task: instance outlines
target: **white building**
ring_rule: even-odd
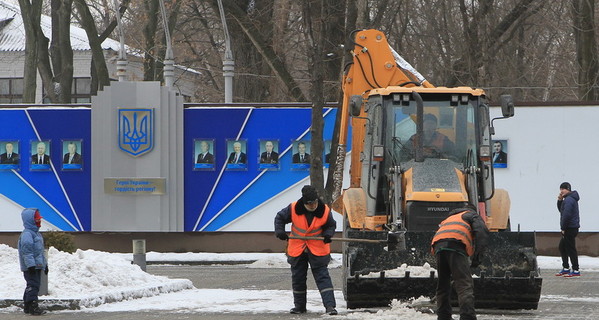
[[[19,6],[11,4],[5,1],[0,1],[0,103],[6,104],[22,102],[24,61],[25,53],[25,34],[22,17]],[[73,74],[72,103],[87,103],[91,102],[90,91],[90,84],[91,52],[85,30],[72,24],[70,29],[71,37],[71,43],[73,50]],[[199,75],[197,71],[180,66],[176,66],[175,75],[175,86],[184,97],[188,100],[195,96],[196,86],[194,82]],[[111,79],[116,80],[116,64],[120,47],[120,42],[109,38],[102,43],[105,54],[105,58]],[[143,65],[141,57],[138,53],[128,52],[128,67],[127,74],[129,80],[136,81],[143,80]],[[51,17],[42,14],[41,21],[41,27],[47,38],[51,39]],[[38,74],[36,96],[35,103],[45,103],[41,79]]]

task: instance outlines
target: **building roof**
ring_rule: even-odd
[[[0,51],[25,51],[25,32],[22,17],[19,6],[11,4],[6,1],[0,1]],[[70,30],[71,40],[71,45],[74,50],[90,50],[87,35],[84,29],[71,24]],[[41,19],[41,27],[44,34],[50,39],[52,35],[51,29],[51,17],[42,14]],[[120,45],[119,41],[108,38],[102,43],[103,49],[107,49],[119,51]]]

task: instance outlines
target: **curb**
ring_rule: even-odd
[[[114,292],[108,292],[103,295],[90,296],[80,299],[39,299],[39,304],[43,309],[51,311],[64,310],[78,310],[82,308],[92,308],[107,303],[112,303],[132,299],[137,299],[152,296],[156,296],[165,293],[177,292],[182,290],[195,289],[190,280],[185,279],[181,279],[185,284],[177,288],[173,288],[172,285],[163,285],[135,290],[125,290]],[[2,299],[0,302],[0,308],[6,308],[12,306],[23,308],[23,299]]]

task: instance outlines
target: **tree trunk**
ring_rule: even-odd
[[[324,89],[323,90],[325,65],[324,60],[325,54],[324,49],[324,45],[326,37],[326,26],[325,22],[328,17],[328,0],[304,0],[303,5],[303,15],[305,35],[308,41],[308,54],[309,62],[308,67],[311,77],[310,82],[310,98],[312,102],[312,119],[310,131],[311,135],[311,142],[310,175],[311,185],[315,187],[321,196],[325,196],[324,187],[323,163],[322,158],[324,148],[323,135],[324,122],[323,119]]]
[[[154,81],[156,78],[156,54],[157,54],[155,37],[158,23],[159,5],[158,0],[148,0],[143,3],[146,10],[147,20],[143,29],[143,33],[145,42],[144,67],[144,81]]]
[[[73,52],[70,37],[70,31],[72,8],[72,0],[62,0],[62,3],[58,11],[59,23],[59,48],[61,64],[61,68],[59,69],[55,66],[53,66],[56,75],[59,74],[60,92],[60,102],[65,103],[71,103],[73,76]]]
[[[27,0],[19,0],[20,9],[22,14],[26,40],[25,45],[25,53],[23,91],[23,103],[35,103],[37,70],[38,60],[38,52],[37,48],[38,44],[37,29],[40,25],[42,0],[34,0],[31,2]]]
[[[594,0],[573,0],[573,16],[576,51],[578,71],[578,83],[579,99],[583,101],[594,101],[599,100],[599,92],[598,81],[599,71],[597,46],[594,22],[594,16],[595,4]]]

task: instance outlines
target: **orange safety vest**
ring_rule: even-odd
[[[465,211],[460,213],[452,215],[441,222],[439,230],[436,233],[431,243],[431,251],[435,251],[432,247],[436,242],[447,239],[454,239],[458,240],[463,243],[466,247],[466,251],[469,256],[472,256],[474,252],[474,248],[472,232],[471,227],[467,222],[462,219],[462,215]]]
[[[330,211],[329,207],[325,204],[325,211],[321,218],[314,216],[311,225],[308,226],[307,220],[305,216],[297,214],[295,208],[297,202],[293,202],[291,205],[291,215],[292,221],[291,232],[291,236],[314,237],[322,236],[323,227],[328,219]],[[295,257],[299,256],[308,248],[311,253],[317,256],[324,256],[330,254],[330,244],[322,242],[324,240],[311,240],[289,239],[288,244],[287,252],[289,256]]]

